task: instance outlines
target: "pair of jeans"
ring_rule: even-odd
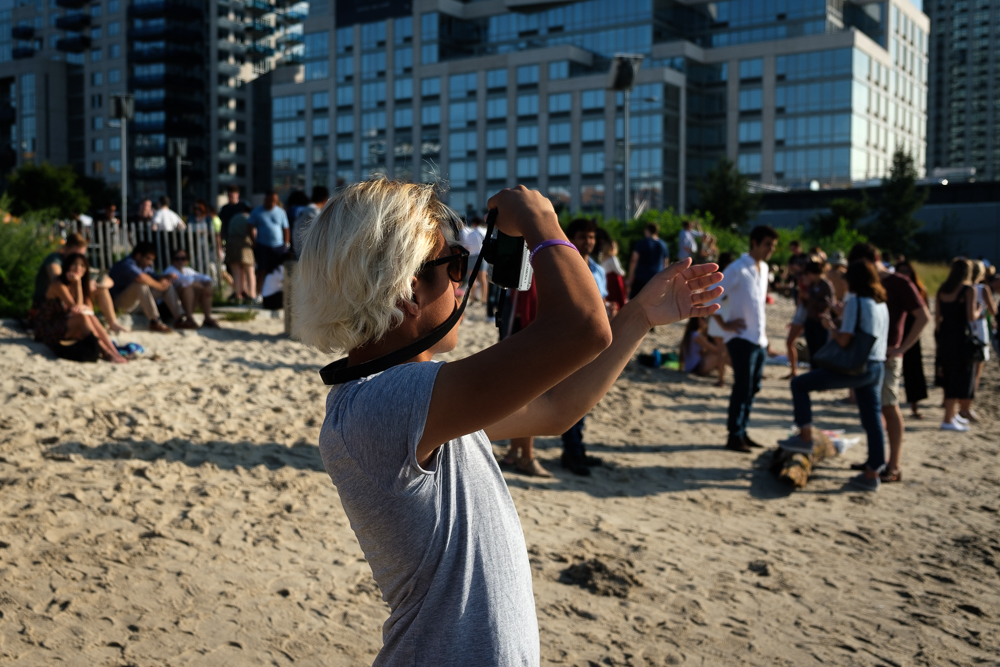
[[[734,338],[726,343],[733,367],[734,382],[729,404],[727,426],[730,437],[745,437],[751,408],[756,393],[760,391],[764,365],[767,355],[766,348],[741,338]]]
[[[868,458],[866,465],[870,470],[880,472],[885,467],[885,438],[882,424],[881,401],[881,388],[884,375],[884,362],[869,361],[867,371],[860,375],[847,375],[823,369],[815,369],[791,379],[791,387],[793,399],[795,424],[800,427],[812,424],[810,392],[849,388],[853,389],[862,425],[866,432],[868,445]]]
[[[574,460],[580,460],[584,458],[585,454],[585,450],[583,440],[583,430],[586,417],[583,417],[566,432],[562,434],[563,454],[567,459]]]

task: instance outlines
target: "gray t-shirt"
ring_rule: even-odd
[[[540,652],[530,568],[518,514],[483,430],[442,444],[424,469],[416,461],[416,447],[422,437],[439,362],[398,365],[380,374],[339,386],[330,392],[319,444],[324,465],[338,490],[342,504],[391,613],[383,628],[383,647],[373,665],[507,666],[540,664]]]

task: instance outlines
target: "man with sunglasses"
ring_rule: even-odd
[[[173,285],[179,296],[185,315],[173,326],[177,329],[195,329],[199,328],[193,317],[196,303],[200,304],[205,316],[201,326],[212,328],[220,328],[219,323],[213,318],[211,313],[214,282],[210,276],[196,272],[188,266],[189,258],[186,251],[179,249],[173,252],[171,265],[165,270],[165,274],[174,276]]]

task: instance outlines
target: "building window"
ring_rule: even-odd
[[[98,48],[96,49],[92,49],[90,53],[90,58],[91,62],[99,62],[102,58],[102,49]]]
[[[561,93],[559,94],[553,94],[549,95],[549,113],[556,113],[569,112],[571,109],[571,94],[567,93]]]
[[[305,107],[305,95],[290,95],[292,96],[277,97],[272,99],[272,117],[276,119],[293,118],[304,115]]]
[[[354,128],[354,119],[353,115],[338,115],[336,119],[336,130],[338,135],[345,134],[353,134]]]
[[[471,94],[475,95],[477,88],[477,73],[470,73],[466,74],[452,75],[449,79],[449,98],[460,98],[469,96]]]
[[[119,158],[109,160],[108,165],[108,174],[121,174],[121,159]]]
[[[555,61],[549,63],[549,80],[564,79],[569,77],[569,65],[568,61]]]
[[[97,174],[103,174],[103,163],[100,161],[94,161],[92,164],[92,173],[96,175]]]
[[[384,132],[386,128],[386,115],[385,111],[375,111],[362,114],[361,120],[362,128],[362,136],[374,136],[380,132]]]
[[[421,64],[432,64],[438,62],[438,44],[426,44],[421,46]]]
[[[404,44],[411,43],[413,38],[413,20],[411,16],[394,19],[394,40],[395,44]]]
[[[741,153],[738,157],[738,168],[741,173],[746,174],[759,174],[761,170],[761,157],[760,153]]]
[[[507,115],[507,98],[492,98],[487,100],[487,107],[486,112],[487,119],[505,119]]]
[[[582,141],[586,142],[603,141],[605,124],[603,119],[584,120],[581,125],[581,137]]]
[[[353,161],[354,155],[354,145],[353,140],[349,142],[338,142],[336,145],[336,157],[338,161],[346,162]]]
[[[394,82],[394,100],[410,100],[413,96],[413,82],[412,78],[397,78]]]
[[[440,105],[436,104],[430,104],[421,106],[421,125],[436,125],[440,124]]]
[[[486,148],[489,150],[505,149],[507,145],[507,128],[491,128],[487,130],[486,137]]]
[[[120,82],[120,69],[112,69],[108,71],[108,84],[115,84]]]
[[[362,79],[369,80],[385,76],[387,66],[385,52],[363,54],[361,59],[362,75]]]
[[[744,60],[740,61],[739,68],[740,80],[752,79],[758,79],[762,77],[763,63],[762,58],[755,58],[757,59]]]
[[[475,185],[477,177],[476,172],[476,161],[454,161],[450,163],[450,183],[452,187],[462,188],[471,185]]]
[[[744,121],[739,123],[738,132],[739,143],[755,143],[761,141],[762,125],[760,121]]]
[[[96,116],[92,118],[92,130],[102,130],[104,126],[104,120],[102,116]]]
[[[538,94],[530,94],[528,95],[520,95],[517,99],[517,116],[532,116],[537,115],[539,110],[538,105]]]
[[[561,154],[549,154],[549,176],[565,176],[570,174],[570,155],[563,153]]]
[[[605,188],[603,184],[586,184],[581,187],[581,206],[585,209],[590,209],[590,210],[603,208],[604,202]]]
[[[538,65],[529,65],[525,66],[517,67],[517,83],[519,86],[537,84],[539,80],[539,69]]]
[[[506,88],[507,84],[507,69],[496,69],[487,71],[487,90],[494,90]]]
[[[581,172],[585,174],[602,174],[604,170],[604,154],[602,150],[601,152],[585,152],[581,154]]]
[[[120,44],[113,44],[108,47],[109,59],[116,59],[120,57]]]
[[[103,152],[104,149],[103,140],[102,138],[96,138],[92,140],[92,152],[97,153]]]
[[[760,111],[762,104],[762,93],[761,89],[751,89],[749,90],[740,90],[739,95],[739,111]]]
[[[504,159],[492,159],[486,161],[486,176],[488,180],[497,180],[506,179],[507,173],[507,161]]]
[[[477,132],[452,132],[449,137],[449,156],[463,158],[469,154],[475,152],[477,147]]]
[[[103,83],[103,73],[99,71],[92,73],[91,78],[91,86],[101,86]]]
[[[339,82],[345,82],[353,80],[354,64],[354,60],[352,55],[338,57],[336,60],[335,65],[336,80]]]
[[[439,18],[436,12],[421,14],[421,37],[422,41],[436,41],[438,38],[438,30]]]
[[[338,54],[344,54],[353,51],[354,39],[354,33],[353,26],[338,28],[335,32],[335,52]]]
[[[477,104],[473,101],[467,102],[454,102],[449,105],[449,126],[453,128],[460,127],[464,127],[471,123],[475,124],[477,116]]]
[[[341,86],[336,89],[337,103],[337,107],[343,107],[352,106],[354,99],[354,88],[351,84],[347,86]]]
[[[519,178],[534,178],[538,176],[538,156],[531,156],[529,157],[521,157],[517,159],[516,168],[516,176]]]
[[[557,122],[549,124],[549,143],[558,145],[570,143],[571,135],[571,126],[569,122]]]
[[[531,125],[529,126],[519,126],[517,129],[517,147],[537,147],[539,142],[538,139],[538,125]]]
[[[120,34],[120,23],[116,21],[108,23],[108,36],[115,36]]]
[[[304,73],[306,81],[325,79],[329,77],[329,62],[326,60],[319,60],[321,61],[306,62],[304,68]]]
[[[439,96],[441,91],[440,78],[438,77],[427,78],[421,79],[421,97],[430,97]]]
[[[102,33],[101,27],[93,27],[90,32],[90,36],[92,40],[100,40]]]
[[[583,110],[603,109],[605,105],[605,94],[603,90],[598,89],[596,90],[587,90],[582,92],[581,99],[581,105]]]
[[[328,117],[325,116],[321,117],[314,117],[312,123],[312,133],[314,137],[324,137],[329,135],[329,131],[330,125]]]
[[[386,21],[377,21],[379,22],[366,23],[361,25],[361,46],[363,50],[372,50],[384,46],[386,41]]]
[[[410,128],[413,124],[413,109],[410,107],[397,107],[394,110],[394,126],[397,128]]]
[[[326,91],[312,93],[312,106],[313,110],[325,110],[329,108],[329,93]]]
[[[95,109],[99,109],[103,107],[103,97],[100,93],[91,95],[91,108]]]
[[[361,109],[373,109],[384,105],[386,98],[385,82],[379,82],[362,84],[362,90]]]
[[[121,141],[119,136],[111,136],[108,141],[108,147],[109,151],[121,151]]]
[[[393,63],[394,71],[396,75],[408,74],[412,72],[413,64],[413,51],[412,47],[406,47],[402,48],[398,48],[394,50],[394,59]]]

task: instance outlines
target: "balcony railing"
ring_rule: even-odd
[[[35,49],[32,47],[16,47],[12,49],[12,57],[14,60],[18,60],[30,58],[35,54]]]
[[[91,4],[91,0],[55,0],[56,6],[68,9],[79,9]]]
[[[34,36],[35,30],[33,26],[29,25],[17,25],[12,27],[11,32],[12,38],[18,40],[26,40],[30,39]]]
[[[86,35],[79,35],[74,37],[68,37],[58,40],[56,44],[57,50],[70,53],[81,53],[91,46],[91,38]]]
[[[245,29],[247,34],[255,37],[268,36],[274,34],[276,27],[257,21],[245,24]]]
[[[89,13],[74,13],[62,16],[56,19],[55,23],[55,27],[60,30],[64,30],[72,32],[78,32],[91,24],[91,17]]]

